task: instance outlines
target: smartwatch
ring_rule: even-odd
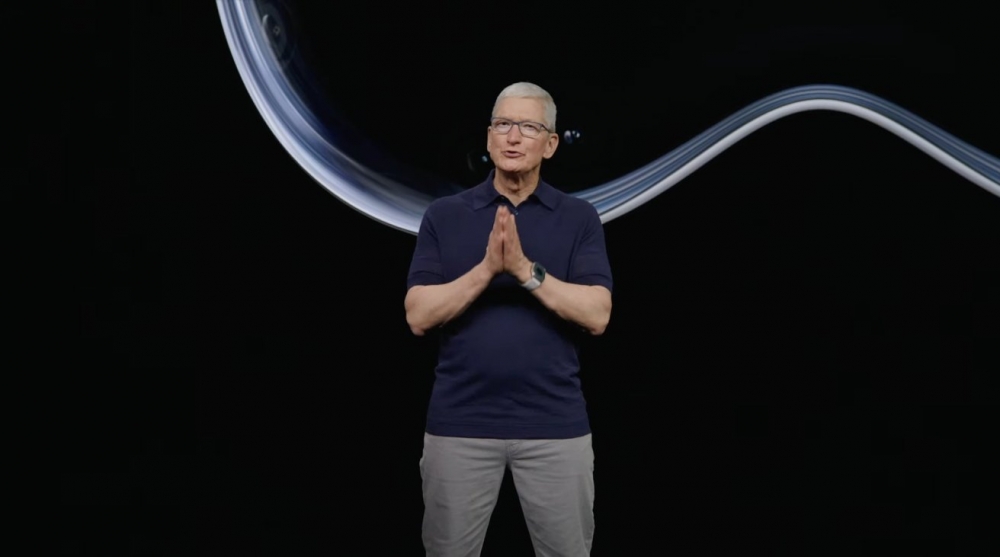
[[[529,291],[531,291],[539,287],[543,281],[546,275],[546,271],[544,267],[537,262],[533,262],[531,266],[531,277],[520,285]]]

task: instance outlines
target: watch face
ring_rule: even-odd
[[[546,271],[544,267],[539,263],[535,263],[532,267],[532,274],[534,278],[540,281],[545,278]]]

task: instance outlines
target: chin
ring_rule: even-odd
[[[522,173],[529,172],[531,169],[530,165],[525,164],[521,161],[513,162],[515,161],[501,161],[501,163],[496,165],[499,170],[510,173]]]

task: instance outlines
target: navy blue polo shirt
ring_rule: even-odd
[[[426,432],[439,436],[522,439],[579,437],[591,431],[579,377],[578,343],[589,333],[546,308],[511,275],[503,272],[497,276],[461,316],[439,328],[439,357],[427,415]],[[529,260],[543,264],[549,275],[570,283],[613,287],[602,224],[595,206],[540,181],[535,191],[516,208],[494,188],[492,171],[485,181],[474,188],[432,201],[422,218],[406,286],[444,284],[459,278],[483,260],[499,202],[512,206],[523,251]]]

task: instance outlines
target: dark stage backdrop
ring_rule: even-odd
[[[77,2],[60,16],[67,45],[57,158],[48,169],[55,214],[67,225],[70,357],[61,371],[60,501],[72,527],[53,531],[67,555],[421,555],[419,455],[436,350],[433,339],[412,337],[403,318],[404,283],[415,236],[387,227],[341,203],[298,166],[265,124],[236,71],[214,3],[137,3],[119,12],[96,2]],[[604,226],[616,285],[611,326],[584,346],[582,380],[592,416],[597,481],[595,556],[748,554],[981,555],[997,550],[986,489],[997,473],[985,460],[993,447],[1000,308],[1000,200],[882,128],[844,113],[808,112],[774,122],[734,145],[661,196]],[[866,7],[766,13],[712,2],[636,11],[490,11],[431,14],[431,10],[310,14],[300,43],[346,111],[409,163],[474,184],[463,153],[433,122],[459,114],[483,137],[492,102],[502,86],[525,78],[553,90],[562,118],[604,130],[590,145],[563,145],[542,175],[566,190],[597,184],[651,160],[763,96],[797,85],[834,82],[880,95],[995,156],[1000,154],[995,61],[999,43],[985,13],[913,12],[868,2]],[[484,555],[529,555],[531,546],[509,483],[491,522]],[[438,55],[464,52],[443,72]]]

